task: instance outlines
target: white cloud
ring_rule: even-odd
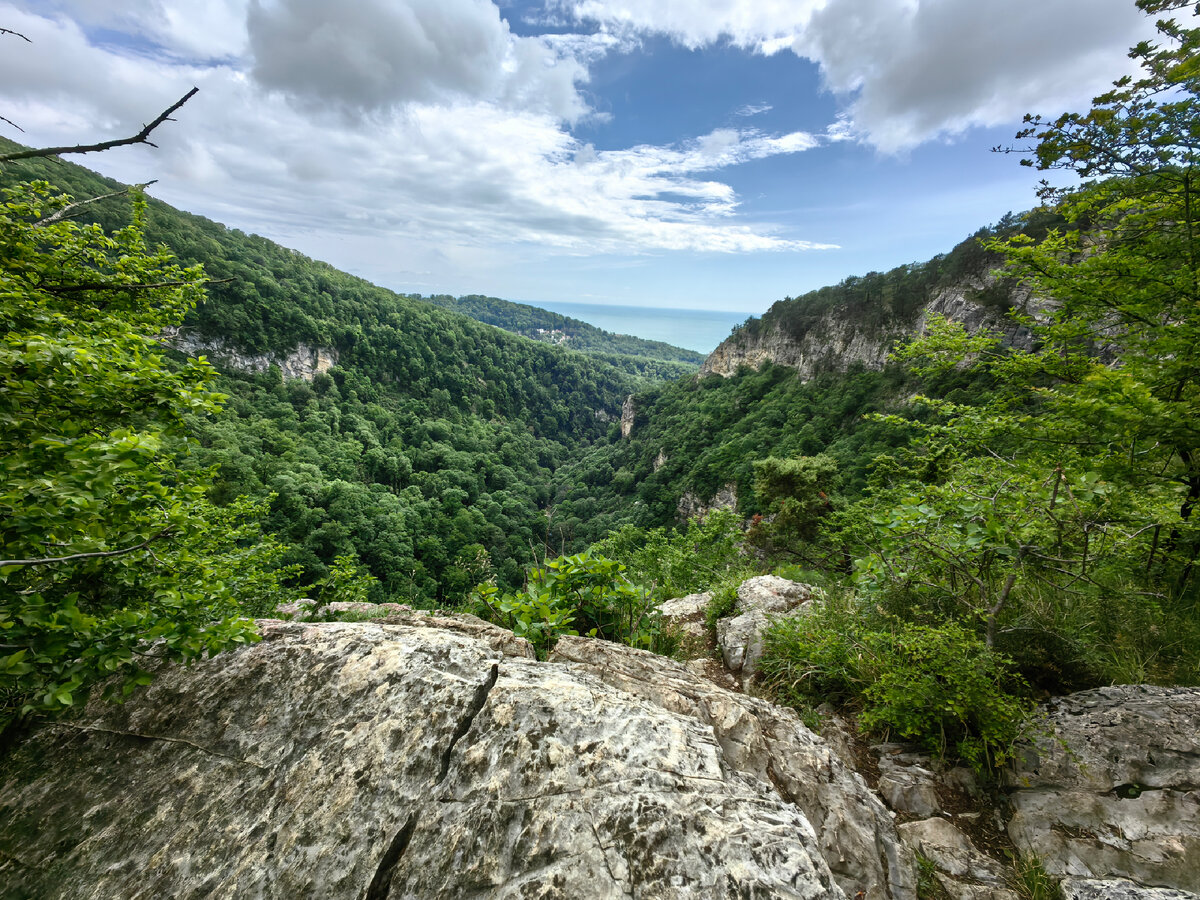
[[[735,111],[735,115],[743,117],[749,117],[762,114],[771,111],[773,108],[772,104],[762,103],[756,104],[746,104]]]
[[[825,0],[548,0],[549,7],[566,15],[568,19],[597,21],[610,28],[638,32],[650,32],[666,34],[685,46],[694,49],[726,39],[742,47],[755,47],[771,39],[791,39],[803,29],[814,11],[824,5]]]
[[[263,85],[304,103],[361,113],[390,109],[411,102],[453,102],[462,98],[500,102],[511,107],[543,110],[572,122],[587,111],[574,86],[587,78],[586,68],[569,56],[560,56],[549,44],[537,38],[513,36],[492,0],[357,0],[348,4],[333,4],[325,0],[249,0],[247,19],[254,77]]]
[[[906,150],[930,139],[958,134],[970,127],[1013,123],[1026,111],[1054,112],[1081,107],[1131,66],[1125,55],[1129,46],[1152,33],[1154,25],[1127,0],[881,0],[554,0],[555,8],[577,20],[592,20],[610,28],[667,35],[691,49],[724,40],[766,54],[789,50],[818,64],[828,87],[846,101],[840,135],[853,133],[886,152]]]
[[[284,241],[304,234],[391,241],[396,270],[406,268],[408,248],[438,246],[446,259],[482,258],[505,246],[572,255],[680,250],[726,252],[810,249],[826,245],[798,240],[742,218],[736,192],[719,178],[722,171],[752,160],[807,151],[819,142],[810,134],[767,135],[752,129],[723,129],[674,145],[596,151],[564,129],[560,105],[569,102],[565,91],[552,104],[526,98],[528,93],[546,96],[540,72],[554,69],[544,54],[570,59],[559,43],[523,43],[497,32],[481,32],[479,47],[494,56],[478,69],[457,68],[430,50],[425,71],[391,69],[401,86],[356,72],[336,81],[328,69],[350,51],[349,30],[329,38],[329,57],[311,65],[327,77],[308,84],[297,71],[306,36],[320,31],[306,18],[294,41],[280,22],[251,24],[249,47],[263,50],[265,28],[284,49],[268,60],[270,91],[252,74],[250,58],[217,64],[147,56],[138,48],[92,42],[84,29],[68,18],[39,16],[0,2],[0,20],[35,40],[0,55],[0,107],[31,132],[24,140],[45,145],[131,134],[195,82],[201,93],[154,136],[161,149],[134,148],[80,160],[127,181],[161,180],[155,191],[169,202]],[[324,112],[350,105],[368,111],[349,128],[343,116]],[[440,31],[424,19],[419,32],[436,45]],[[367,42],[365,52],[374,60],[387,49]],[[476,39],[456,34],[446,40],[466,46]],[[504,77],[489,81],[498,64]],[[362,26],[352,15],[345,28]]]
[[[18,4],[31,12],[48,16],[66,15],[86,29],[99,28],[148,41],[175,57],[195,61],[232,58],[242,53],[246,41],[245,0],[103,0],[23,0]]]

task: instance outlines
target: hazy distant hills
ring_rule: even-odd
[[[605,354],[620,354],[683,364],[680,374],[693,370],[705,360],[704,354],[665,343],[627,335],[610,333],[580,320],[532,306],[481,295],[471,295],[455,298],[445,294],[421,298],[440,307],[461,313],[482,322],[534,339],[581,351]]]

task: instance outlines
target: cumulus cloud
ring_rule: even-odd
[[[552,46],[538,38],[513,36],[492,0],[358,0],[349,4],[333,4],[325,0],[250,0],[247,21],[254,77],[265,86],[307,104],[336,107],[344,111],[375,112],[414,102],[453,102],[462,98],[496,101],[523,108],[541,108],[565,120],[574,121],[587,110],[574,86],[588,76],[585,68],[575,59],[557,54]]]
[[[1004,3],[967,0],[635,0],[554,0],[555,8],[578,21],[592,20],[609,28],[667,35],[691,49],[723,41],[767,54],[788,50],[819,65],[825,84],[847,103],[836,134],[853,134],[886,152],[903,151],[936,137],[959,134],[970,127],[1014,123],[1027,111],[1055,112],[1084,105],[1129,65],[1127,48],[1153,31],[1153,24],[1127,0],[1008,0]]]
[[[722,173],[747,161],[806,151],[819,143],[808,133],[768,134],[752,129],[721,129],[678,143],[599,151],[570,134],[559,112],[522,99],[526,92],[546,93],[537,68],[553,69],[542,53],[515,40],[501,29],[445,39],[478,43],[505,75],[497,85],[489,76],[426,57],[428,72],[389,69],[404,85],[379,82],[357,71],[337,80],[308,83],[288,66],[299,66],[306,35],[320,32],[311,19],[291,37],[280,21],[270,23],[285,46],[271,90],[253,70],[264,23],[250,23],[247,57],[222,63],[147,56],[140,48],[118,42],[96,42],[75,19],[34,14],[0,0],[0,20],[34,39],[0,56],[0,107],[30,131],[25,140],[45,145],[131,134],[195,82],[201,93],[155,136],[160,149],[134,148],[84,161],[126,181],[161,180],[155,191],[170,203],[290,242],[388,240],[401,266],[411,246],[437,246],[449,259],[484,258],[506,246],[577,255],[685,250],[718,252],[791,251],[821,247],[744,218],[735,192]],[[341,103],[375,111],[350,128],[313,109]],[[421,20],[413,2],[410,42],[418,45],[417,31],[436,44],[433,19]],[[333,55],[350,52],[345,30],[323,37]],[[564,51],[548,42],[541,44],[559,60]],[[575,42],[596,48],[608,43],[602,38]],[[366,26],[352,15],[344,28]],[[368,42],[368,54],[389,52]],[[304,5],[289,1],[293,14]]]
[[[245,0],[205,0],[199,3],[188,0],[24,0],[20,5],[30,12],[53,17],[66,16],[86,29],[105,29],[110,39],[120,34],[146,41],[155,49],[179,59],[201,61],[233,58],[243,51],[246,39],[245,18]]]

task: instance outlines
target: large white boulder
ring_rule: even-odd
[[[562,641],[556,662],[537,662],[520,639],[478,621],[411,616],[389,623],[263,623],[263,642],[186,667],[170,667],[122,707],[93,704],[72,720],[40,726],[0,758],[0,893],[7,897],[109,900],[113,898],[366,898],[589,898],[826,897],[912,898],[913,870],[882,805],[792,713],[722,690],[669,659],[585,638]]]

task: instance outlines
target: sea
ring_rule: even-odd
[[[542,302],[520,301],[544,309],[580,320],[611,333],[629,335],[662,342],[707,354],[730,335],[732,328],[748,319],[746,313],[723,311],[657,308],[566,302]]]

